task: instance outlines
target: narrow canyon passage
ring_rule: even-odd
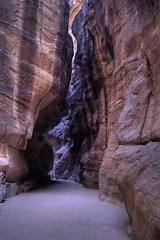
[[[98,199],[98,191],[84,188],[80,184],[70,181],[61,181],[51,183],[48,187],[37,189],[27,193],[23,193],[9,199],[3,204],[0,205],[1,212],[0,215],[0,233],[1,239],[12,240],[87,240],[130,240],[126,233],[126,229],[128,225],[128,218],[126,212],[122,208]]]

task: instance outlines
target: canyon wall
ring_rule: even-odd
[[[61,153],[59,157],[59,162],[56,166],[56,177],[58,178],[62,177],[65,178],[71,176],[76,180],[84,184],[84,186],[89,187],[98,188],[98,175],[106,146],[107,140],[107,105],[109,94],[106,92],[110,89],[103,84],[106,76],[110,79],[110,83],[108,80],[108,85],[111,83],[111,74],[113,66],[113,50],[110,36],[102,33],[107,31],[106,27],[102,24],[102,18],[98,19],[99,11],[97,13],[97,24],[100,28],[101,33],[96,37],[96,31],[91,34],[86,21],[89,20],[87,9],[88,3],[85,2],[83,6],[76,16],[77,17],[73,18],[72,32],[74,45],[76,50],[72,64],[72,74],[67,99],[69,107],[69,111],[67,117],[63,119],[59,126],[49,133],[49,138],[52,134],[54,139],[56,136],[61,141],[60,147],[66,146],[66,150],[63,155]],[[103,50],[104,55],[99,54]],[[103,45],[98,44],[103,41]],[[74,12],[71,8],[71,13]],[[60,153],[61,149],[57,152]],[[66,124],[63,124],[64,120]],[[105,46],[106,42],[108,45]],[[99,59],[103,58],[102,61]]]
[[[159,159],[160,147],[160,126],[159,122],[160,110],[160,70],[159,66],[160,62],[159,54],[160,50],[160,19],[159,15],[160,5],[159,1],[142,1],[130,0],[126,1],[104,0],[87,0],[73,21],[72,32],[77,51],[74,58],[72,76],[68,94],[69,114],[63,121],[67,121],[67,127],[61,124],[50,134],[61,141],[59,153],[59,162],[56,169],[57,176],[66,178],[72,174],[73,178],[89,187],[99,187],[101,200],[107,197],[113,201],[119,201],[124,202],[129,216],[129,221],[132,226],[132,230],[135,236],[142,240],[160,239],[160,213],[159,209],[160,195],[160,163]]]
[[[160,0],[119,0],[88,0],[84,1],[80,0],[19,0],[0,0],[0,99],[1,103],[0,120],[0,168],[7,171],[7,182],[17,182],[29,175],[36,180],[47,174],[53,166],[54,159],[56,160],[55,173],[57,178],[71,178],[82,183],[87,187],[99,188],[101,200],[107,197],[112,201],[124,202],[129,218],[133,233],[139,240],[160,240],[160,212],[159,208],[160,198],[160,126],[159,122],[160,110],[160,13]],[[68,10],[71,6],[70,16]]]
[[[69,82],[71,70],[70,64],[72,56],[72,40],[68,33],[69,9],[69,1],[59,0],[22,0],[20,1],[12,0],[2,1],[0,3],[0,69],[0,87],[1,94],[0,99],[1,103],[0,120],[0,168],[7,170],[7,181],[17,181],[28,174],[31,170],[34,174],[43,173],[48,171],[45,161],[40,159],[37,151],[43,152],[47,149],[50,153],[50,160],[53,165],[53,156],[52,149],[44,143],[42,134],[57,125],[66,110],[64,99]],[[26,149],[28,139],[32,138],[34,126],[35,132],[33,143],[29,144],[29,151],[33,150],[35,157],[30,158],[26,151],[25,156],[22,150]],[[33,148],[39,142],[39,149]],[[28,163],[25,157],[27,155]]]
[[[160,214],[158,205],[160,201],[160,164],[159,157],[160,145],[159,141],[160,133],[159,115],[160,111],[159,107],[160,97],[160,81],[159,77],[160,70],[159,66],[160,60],[159,55],[160,51],[159,32],[160,31],[159,16],[160,5],[159,1],[119,1],[119,3],[112,1],[107,1],[105,18],[109,31],[113,38],[114,56],[114,66],[112,78],[111,97],[111,103],[109,111],[108,134],[108,145],[103,160],[99,175],[100,192],[105,195],[116,197],[124,201],[133,231],[139,239],[160,239]]]

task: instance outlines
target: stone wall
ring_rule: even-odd
[[[119,0],[86,0],[82,6],[83,1],[45,0],[8,0],[0,2],[0,9],[1,13],[0,22],[0,88],[1,92],[0,133],[0,167],[7,171],[7,179],[11,182],[15,182],[30,174],[37,179],[42,175],[47,175],[53,164],[53,157],[52,147],[59,160],[56,169],[57,178],[67,178],[71,176],[88,187],[99,187],[101,199],[108,197],[112,200],[117,199],[125,204],[134,235],[141,240],[158,240],[160,236],[160,214],[159,210],[160,194],[160,163],[159,159],[160,147],[160,126],[159,122],[160,110],[160,16],[160,0]],[[72,62],[72,73],[70,67],[74,48],[75,53]],[[69,22],[69,2],[71,7],[70,18]],[[68,33],[68,23],[71,37]]]
[[[64,145],[69,145],[68,154],[62,155],[56,170],[56,176],[65,178],[71,175],[77,181],[81,182],[87,187],[98,188],[98,175],[106,145],[107,139],[107,117],[108,99],[109,83],[105,86],[104,80],[106,74],[111,82],[111,74],[113,67],[113,51],[112,47],[111,36],[106,35],[107,29],[102,23],[104,18],[98,17],[99,13],[102,9],[99,2],[96,7],[100,8],[96,16],[97,22],[92,23],[92,19],[87,14],[88,3],[85,2],[83,6],[73,20],[72,31],[76,51],[72,63],[72,74],[67,99],[69,107],[69,112],[65,121],[69,121],[68,127],[64,127],[61,123],[61,133],[60,138],[62,138]],[[50,133],[55,137],[60,128],[55,128],[55,130]],[[96,28],[98,32],[99,26],[101,26],[100,31],[97,36]],[[103,45],[99,45],[99,42],[103,42]],[[95,27],[95,32],[91,29]],[[101,51],[103,51],[103,56],[101,56]],[[107,45],[111,48],[108,50]]]
[[[107,145],[104,156],[99,175],[99,182],[101,197],[108,196],[124,201],[129,215],[130,222],[133,227],[133,231],[139,239],[159,239],[160,235],[160,213],[157,207],[160,200],[159,182],[160,176],[160,162],[158,157],[160,144],[159,141],[159,104],[160,100],[159,87],[159,60],[160,62],[159,53],[160,49],[159,34],[160,29],[159,20],[159,14],[160,6],[159,1],[88,1],[88,11],[93,22],[97,22],[96,14],[98,5],[105,9],[104,14],[98,14],[104,16],[103,21],[108,31],[107,35],[111,36],[114,55],[112,79],[112,84],[107,76],[105,79],[105,85],[109,84],[108,119],[107,128],[108,132]],[[88,22],[91,33],[96,29],[90,28],[90,22]],[[100,33],[100,27],[96,34]]]
[[[160,199],[159,183],[160,175],[160,162],[158,158],[158,154],[160,145],[159,140],[159,100],[159,60],[160,62],[159,53],[159,31],[160,27],[159,22],[159,1],[141,1],[141,3],[137,1],[119,1],[118,3],[114,1],[106,1],[106,14],[105,18],[110,32],[113,38],[114,58],[114,67],[112,79],[111,96],[111,106],[109,110],[108,135],[108,146],[105,153],[99,175],[100,191],[103,194],[108,196],[117,197],[125,202],[130,221],[133,227],[133,232],[141,239],[158,239],[160,236],[160,224],[159,226],[160,215],[157,204]]]
[[[160,214],[158,204],[160,201],[160,193],[159,189],[160,177],[159,144],[160,136],[159,111],[160,103],[160,87],[159,83],[160,69],[159,67],[160,61],[159,55],[160,51],[160,21],[159,16],[160,4],[158,0],[142,1],[130,0],[126,1],[104,0],[89,0],[84,3],[82,8],[76,16],[73,22],[72,31],[75,38],[73,42],[77,44],[77,50],[73,64],[74,68],[72,75],[68,97],[69,107],[69,113],[67,118],[70,123],[67,129],[71,143],[68,157],[65,157],[66,169],[71,164],[72,166],[74,179],[81,182],[86,186],[95,187],[99,184],[101,199],[108,197],[113,201],[117,200],[124,202],[129,216],[129,220],[132,225],[133,233],[141,240],[160,239]],[[65,143],[68,139],[64,137]]]
[[[12,153],[19,150],[26,149],[27,141],[32,138],[33,130],[37,119],[36,130],[41,128],[40,133],[44,132],[56,125],[61,118],[60,111],[66,109],[64,102],[66,92],[69,82],[71,69],[70,65],[72,54],[72,41],[68,33],[69,9],[69,5],[68,1],[56,0],[51,1],[47,0],[11,0],[3,1],[0,1],[0,10],[1,14],[0,19],[0,88],[1,93],[0,100],[1,104],[0,119],[0,130],[1,150],[5,145],[6,151],[1,152],[0,167],[4,169],[8,172],[7,177],[8,181],[16,181],[23,176],[15,175],[17,167],[10,162],[15,162]],[[59,114],[59,118],[54,121],[53,117],[49,117],[53,111]],[[21,173],[24,176],[28,174],[28,169],[26,166]],[[17,152],[16,155],[18,158],[19,153]]]

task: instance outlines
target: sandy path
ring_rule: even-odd
[[[9,199],[4,203],[0,203],[1,212],[0,215],[0,239],[11,240],[131,240],[126,234],[126,228],[128,224],[128,219],[124,210],[110,203],[98,200],[98,191],[83,188],[80,184],[69,181],[59,181],[53,183],[45,188],[38,189],[28,193],[21,194]]]

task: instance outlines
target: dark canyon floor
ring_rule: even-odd
[[[0,239],[13,240],[90,240],[129,240],[130,238],[126,232],[128,225],[128,218],[124,209],[113,204],[98,199],[98,190],[94,190],[83,188],[80,184],[70,181],[58,180],[60,181],[54,181],[46,187],[40,188],[27,193],[23,193],[9,199],[0,205]]]

